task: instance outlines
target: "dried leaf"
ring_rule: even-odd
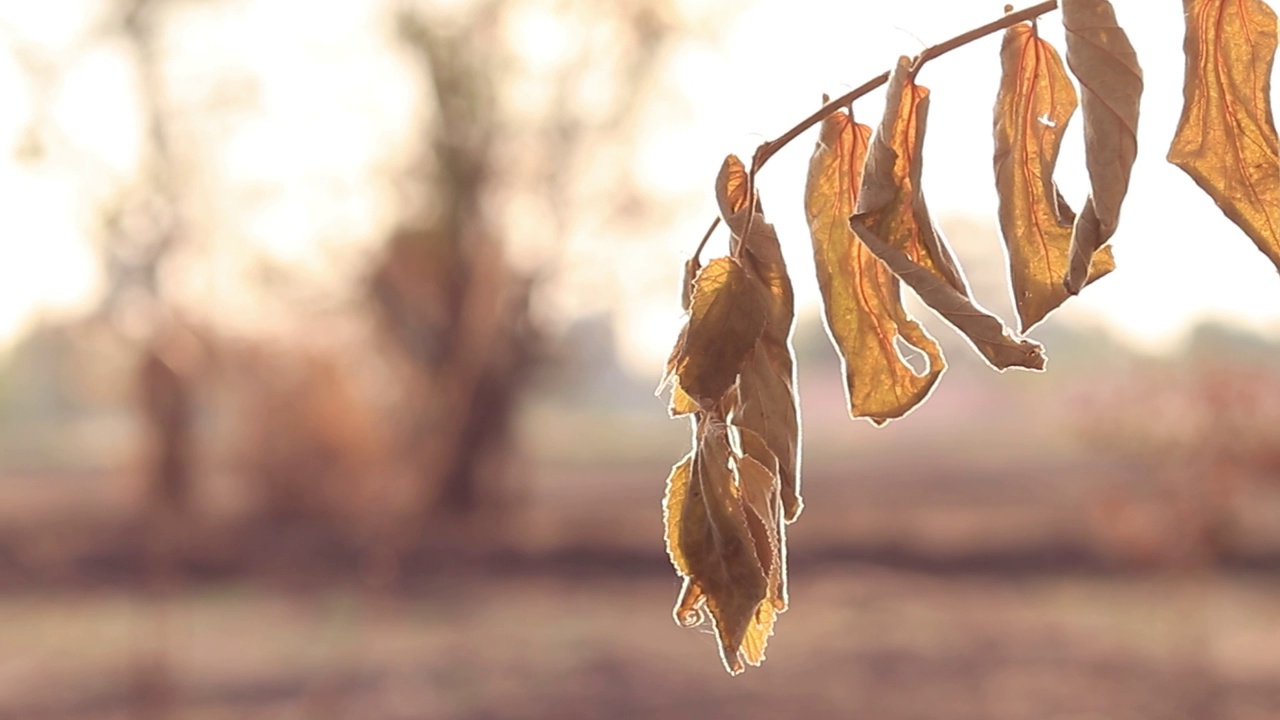
[[[733,246],[741,251],[744,265],[766,299],[766,322],[756,348],[742,368],[737,402],[730,407],[730,423],[761,435],[778,464],[785,519],[793,522],[801,512],[799,455],[800,427],[797,400],[794,355],[791,340],[794,323],[794,299],[792,286],[775,229],[765,219],[758,201],[749,204],[746,192],[747,174],[740,160],[730,155],[723,165],[717,181],[717,194],[725,220],[734,236]],[[750,204],[752,211],[744,209]],[[756,458],[767,465],[763,458]]]
[[[689,577],[685,577],[676,605],[673,611],[673,616],[679,626],[686,628],[697,627],[705,621],[705,596],[700,586]]]
[[[726,157],[718,174],[715,187],[717,201],[722,217],[726,222],[731,218],[737,216],[748,204],[748,191],[750,184],[750,179],[745,167],[738,156],[732,154]]]
[[[778,492],[774,499],[777,504],[774,510],[776,521],[772,523],[776,529],[776,539],[780,572],[778,576],[776,589],[771,585],[771,597],[776,610],[780,612],[786,609],[788,604],[786,565],[786,529],[785,504],[783,500],[780,468],[776,457],[769,448],[764,438],[754,431],[735,426],[731,426],[737,431],[742,457],[747,458],[766,470],[770,477],[778,478]],[[768,569],[762,560],[762,568]]]
[[[668,555],[677,572],[686,577],[690,575],[689,567],[680,549],[680,538],[681,516],[689,490],[696,453],[691,452],[673,467],[666,484],[666,492],[664,500],[664,512],[665,538]]]
[[[888,83],[885,115],[873,141],[857,203],[857,213],[849,219],[850,226],[866,246],[919,295],[921,299],[960,332],[989,363],[999,370],[1014,366],[1043,370],[1045,359],[1040,344],[1013,336],[1000,320],[975,304],[946,243],[933,226],[920,185],[924,131],[926,125],[929,93],[911,79],[910,61],[903,57],[893,72]]]
[[[675,418],[691,414],[697,412],[700,408],[696,400],[690,397],[678,383],[673,385],[669,408],[669,417]]]
[[[1259,0],[1183,0],[1186,21],[1184,107],[1167,159],[1187,172],[1233,222],[1240,226],[1271,261],[1280,269],[1280,145],[1271,106],[1270,78],[1277,48],[1277,18],[1274,11]]]
[[[726,257],[711,260],[695,277],[688,324],[682,333],[669,364],[669,374],[676,377],[681,388],[702,405],[716,404],[735,382],[740,369],[765,329],[767,307],[757,283],[736,259]]]
[[[1064,132],[1077,104],[1076,92],[1054,47],[1037,36],[1033,26],[1025,23],[1007,29],[1001,52],[1003,74],[995,108],[995,150],[994,159],[1000,224],[1009,259],[1013,294],[1020,321],[1020,331],[1025,333],[1065,301],[1068,296],[1064,285],[1073,224],[1075,216],[1061,196],[1052,178]],[[1112,271],[1115,266],[1110,247],[1104,246],[1094,256],[1090,272],[1090,282]]]
[[[946,367],[940,347],[902,307],[900,281],[853,233],[847,221],[855,209],[872,128],[854,122],[843,110],[825,118],[808,173],[805,202],[827,330],[842,361],[849,412],[854,418],[864,417],[879,425],[904,415],[926,399]],[[918,375],[903,358],[895,342],[900,339],[926,354],[930,366],[924,375]]]
[[[758,606],[768,598],[769,584],[757,556],[755,542],[748,525],[742,498],[729,463],[731,453],[724,426],[710,423],[700,429],[702,436],[693,464],[676,534],[678,553],[688,571],[689,580],[677,606],[677,620],[688,617],[703,604],[713,619],[723,661],[732,675],[743,671],[743,661],[739,651],[756,618]]]
[[[694,287],[694,281],[701,267],[700,259],[696,256],[688,259],[684,266],[684,272],[682,282],[681,306],[684,311],[688,312],[691,306],[692,294]]]
[[[744,637],[740,650],[742,658],[747,664],[758,665],[764,660],[764,653],[778,613],[786,609],[785,586],[785,525],[781,516],[780,486],[776,473],[749,456],[737,458],[736,469],[748,526],[753,538],[758,560],[767,580],[767,596],[759,605]]]
[[[1126,34],[1118,25],[1111,3],[1107,0],[1062,0],[1062,20],[1066,30],[1067,62],[1082,88],[1086,160],[1092,191],[1074,225],[1065,288],[1072,294],[1078,294],[1090,276],[1090,264],[1098,249],[1111,238],[1117,227],[1122,202],[1127,192],[1137,149],[1136,134],[1143,83],[1142,71]]]
[[[933,226],[926,207],[921,186],[923,140],[929,102],[929,90],[914,83],[911,77],[909,58],[901,57],[888,82],[885,113],[874,139],[866,163],[855,211],[872,230],[904,251],[913,261],[957,291],[967,294],[968,290],[951,252]]]

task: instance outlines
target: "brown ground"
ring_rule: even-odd
[[[373,603],[340,588],[300,593],[227,583],[190,588],[162,609],[120,592],[10,594],[0,599],[5,654],[0,659],[0,716],[19,718],[138,718],[158,674],[144,670],[155,647],[164,644],[172,691],[169,718],[706,718],[848,717],[893,720],[1066,718],[1275,720],[1280,707],[1280,579],[1239,574],[1205,581],[1069,575],[1008,577],[985,574],[931,576],[845,564],[794,573],[792,610],[783,616],[763,667],[733,679],[723,673],[710,635],[676,628],[668,613],[677,585],[665,572],[641,572],[628,576],[535,571],[496,577],[473,573],[436,578],[405,596]]]
[[[401,593],[375,596],[358,589],[359,550],[280,527],[213,526],[201,529],[167,603],[144,599],[145,544],[128,522],[128,484],[69,475],[0,483],[0,718],[298,718],[406,719],[853,718],[860,720],[1275,720],[1280,717],[1280,501],[1275,490],[1242,495],[1236,553],[1216,572],[1173,563],[1181,521],[1156,505],[1143,505],[1145,476],[1025,437],[1004,445],[994,430],[975,440],[926,415],[913,425],[933,434],[922,453],[902,434],[851,432],[824,441],[821,422],[807,430],[806,511],[791,533],[791,610],[781,618],[764,666],[732,679],[723,672],[710,634],[677,628],[669,614],[679,586],[660,548],[661,482],[686,439],[678,423],[660,448],[640,447],[604,466],[565,454],[534,466],[518,515],[487,530],[497,541],[462,554],[445,544],[427,547],[413,562]],[[569,432],[561,448],[591,447],[591,426],[617,434],[620,424],[594,422]]]

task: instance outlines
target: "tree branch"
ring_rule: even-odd
[[[889,72],[884,72],[841,96],[827,102],[818,110],[775,139],[762,143],[754,153],[750,173],[750,187],[754,188],[754,176],[772,156],[800,135],[839,109],[885,84],[889,78]],[[925,63],[976,40],[1022,22],[1035,19],[1058,8],[1059,0],[1048,0],[1016,12],[1012,12],[1012,6],[1006,5],[1006,13],[1003,17],[938,44],[927,48],[917,55],[912,64],[912,76],[916,74]],[[698,257],[721,220],[716,216],[694,253],[694,258]]]

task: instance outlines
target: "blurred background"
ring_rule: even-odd
[[[686,452],[689,431],[652,392],[680,324],[680,269],[713,215],[712,182],[725,153],[747,155],[819,105],[924,47],[998,17],[1004,3],[667,0],[325,0],[0,0],[0,718],[591,718],[722,717],[1270,719],[1280,716],[1280,288],[1273,268],[1164,155],[1181,107],[1180,9],[1117,2],[1148,75],[1140,156],[1115,248],[1119,268],[1031,334],[1048,346],[1049,372],[995,374],[931,315],[953,367],[923,409],[881,430],[847,418],[841,370],[823,330],[801,197],[812,132],[774,160],[759,182],[797,281],[805,513],[790,530],[791,602],[761,668],[726,677],[708,630],[680,630],[669,615],[680,584],[662,548],[661,499],[668,468]],[[994,35],[930,64],[920,81],[935,90],[924,177],[932,205],[984,305],[1012,319],[991,174],[990,128],[1001,42]],[[1079,136],[1071,135],[1058,181],[1076,208],[1088,191]],[[883,101],[871,95],[855,111],[873,125]],[[1056,15],[1041,30],[1060,42]]]

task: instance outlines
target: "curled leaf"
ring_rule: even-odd
[[[805,203],[827,330],[840,357],[846,381],[846,395],[851,417],[864,417],[878,425],[904,415],[926,399],[946,367],[938,343],[904,310],[899,279],[855,236],[847,221],[855,210],[872,128],[855,122],[842,110],[823,120],[819,141],[809,164]],[[929,364],[926,374],[918,375],[904,359],[896,346],[899,339],[925,353]]]
[[[920,296],[921,300],[958,330],[994,368],[1003,369],[1014,366],[1035,369],[1044,369],[1043,347],[1033,341],[1014,337],[998,318],[976,305],[947,245],[933,225],[920,185],[924,133],[930,93],[911,79],[910,61],[903,57],[889,78],[885,115],[873,141],[857,203],[857,213],[849,219],[850,227],[863,243]]]
[[[976,307],[968,296],[957,291],[927,272],[904,252],[855,222],[854,226],[863,242],[914,289],[922,300],[959,329],[993,366],[999,369],[1014,367],[1042,370],[1046,361],[1041,344],[1030,340],[1012,338],[1000,320]]]
[[[736,457],[735,471],[743,502],[747,524],[754,542],[757,558],[767,581],[767,595],[757,608],[739,649],[742,658],[747,664],[758,665],[764,660],[764,653],[778,613],[786,609],[785,584],[785,552],[784,541],[785,525],[781,515],[780,486],[776,472],[766,467],[750,456]]]
[[[1234,223],[1241,227],[1269,259],[1280,269],[1280,144],[1271,107],[1270,81],[1277,47],[1277,14],[1260,0],[1183,0],[1186,21],[1184,107],[1167,159],[1188,173]]]
[[[679,385],[688,395],[702,404],[717,404],[736,380],[739,370],[764,330],[766,306],[758,285],[737,260],[727,257],[711,260],[695,277],[688,323],[678,343],[669,366],[669,374],[678,378]]]
[[[1002,78],[996,104],[994,128],[995,144],[994,164],[998,196],[1000,225],[1008,255],[1013,296],[1020,320],[1020,331],[1026,333],[1069,297],[1064,285],[1075,216],[1060,194],[1052,178],[1065,129],[1077,105],[1077,96],[1056,49],[1036,35],[1033,25],[1024,23],[1010,27],[1005,33],[1001,52]],[[1090,272],[1090,282],[1110,272],[1115,266],[1110,247],[1103,246],[1094,256]]]
[[[1066,30],[1067,62],[1080,84],[1083,95],[1083,115],[1086,160],[1092,191],[1074,224],[1068,268],[1064,284],[1069,293],[1078,294],[1090,276],[1090,265],[1096,253],[1115,233],[1137,151],[1136,133],[1143,82],[1142,72],[1128,37],[1116,20],[1110,0],[1062,0],[1062,20]]]
[[[769,583],[757,555],[755,540],[748,524],[741,494],[730,466],[731,453],[724,425],[706,424],[700,430],[702,436],[692,466],[676,533],[677,555],[687,568],[689,581],[677,606],[677,620],[687,617],[703,604],[713,619],[723,661],[733,675],[743,670],[743,659],[738,651],[756,619],[758,606],[769,598]]]
[[[768,492],[776,505],[773,509],[774,513],[774,521],[769,521],[764,515],[763,506],[757,504],[757,509],[763,522],[773,525],[776,530],[774,538],[777,545],[779,574],[776,588],[771,584],[770,596],[776,610],[780,612],[786,610],[788,603],[786,565],[786,524],[791,521],[786,518],[786,507],[782,492],[781,475],[778,460],[769,448],[764,438],[754,431],[731,425],[737,432],[742,458],[751,459],[753,466],[763,467],[770,477],[777,478],[777,493]],[[765,481],[759,487],[773,486],[773,482]],[[762,567],[768,572],[769,568],[762,559]]]
[[[763,331],[751,356],[746,360],[741,373],[736,401],[729,407],[730,423],[754,432],[764,439],[778,466],[785,518],[793,522],[801,512],[799,447],[800,425],[796,393],[795,361],[791,340],[794,324],[794,293],[776,231],[765,219],[757,198],[752,211],[747,211],[747,173],[738,157],[728,156],[717,179],[717,194],[726,223],[734,235],[733,246],[740,250],[744,265],[765,299],[766,319]]]

